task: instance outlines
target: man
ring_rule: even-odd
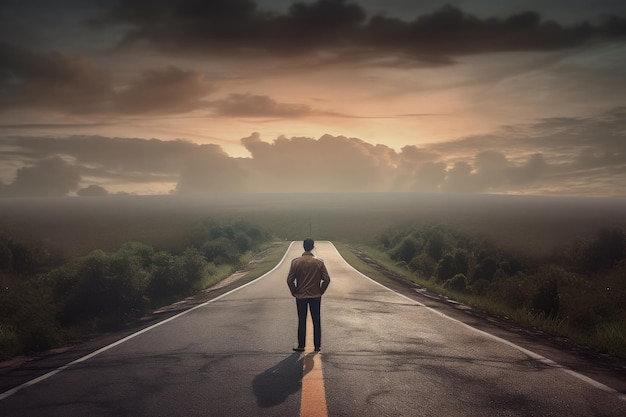
[[[296,302],[298,315],[298,345],[292,349],[295,351],[304,351],[305,346],[306,330],[307,308],[310,310],[312,318],[314,330],[314,345],[315,351],[320,351],[321,345],[321,321],[320,317],[321,307],[321,298],[327,289],[330,282],[330,278],[323,260],[314,257],[312,251],[314,248],[314,241],[310,238],[306,238],[303,242],[304,253],[299,257],[292,260],[289,273],[287,279],[287,283],[292,295],[296,298]]]

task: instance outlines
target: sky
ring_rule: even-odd
[[[626,198],[626,3],[621,0],[486,0],[441,2],[428,0],[151,0],[3,0],[0,4],[0,197],[292,192],[437,192],[606,197]]]

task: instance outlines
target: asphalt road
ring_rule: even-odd
[[[0,416],[303,416],[626,416],[626,398],[621,394],[524,349],[461,323],[406,297],[393,292],[361,275],[345,263],[330,243],[318,241],[315,253],[326,262],[332,281],[322,303],[323,336],[321,354],[291,352],[296,336],[296,307],[286,285],[289,260],[302,252],[300,243],[292,244],[283,263],[262,278],[109,346],[25,386],[0,394]]]

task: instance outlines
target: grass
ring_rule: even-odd
[[[201,283],[200,287],[212,286],[242,267],[249,272],[243,280],[252,280],[272,269],[281,258],[289,242],[310,234],[317,240],[348,242],[391,271],[419,285],[497,316],[511,317],[525,326],[541,328],[554,334],[563,334],[590,346],[606,346],[597,350],[620,353],[624,358],[625,319],[610,322],[601,320],[619,301],[586,302],[583,306],[579,301],[584,289],[574,288],[567,302],[585,313],[583,320],[592,312],[599,318],[585,332],[568,329],[566,322],[523,310],[513,310],[497,300],[456,293],[443,287],[436,282],[416,276],[404,266],[390,259],[387,254],[373,248],[372,240],[391,227],[405,228],[407,222],[420,225],[445,224],[473,234],[487,235],[496,246],[541,258],[563,243],[586,236],[591,231],[608,224],[623,224],[624,200],[554,199],[493,196],[425,195],[411,193],[407,194],[318,194],[213,196],[206,198],[143,197],[115,198],[98,201],[80,198],[33,200],[5,199],[0,202],[1,211],[0,228],[20,240],[44,242],[53,259],[23,273],[35,274],[85,255],[96,249],[115,252],[126,241],[142,242],[159,250],[178,254],[187,246],[186,235],[205,219],[209,218],[220,224],[244,220],[260,226],[279,241],[262,249],[269,250],[262,260],[249,252],[235,265],[217,265]],[[343,244],[336,246],[348,262],[370,277],[384,281],[385,275],[361,261]],[[16,334],[21,334],[24,326],[3,320],[0,326],[0,347],[14,345]],[[29,303],[18,302],[17,287],[9,291],[0,292],[0,312],[15,318],[8,307]]]
[[[378,270],[372,267],[363,261],[350,250],[350,247],[363,251],[360,246],[358,249],[356,245],[349,245],[344,243],[338,242],[333,242],[333,243],[342,257],[352,266],[360,272],[369,277],[375,280],[379,281],[385,279],[385,275]],[[371,254],[368,251],[368,253],[371,258]]]
[[[214,273],[205,278],[204,282],[202,284],[202,288],[207,288],[212,286],[216,284],[230,276],[234,272],[236,268],[229,264],[222,264],[215,267]]]
[[[586,347],[596,352],[603,353],[619,358],[626,359],[626,321],[610,323],[599,327],[592,331],[583,332],[569,325],[567,318],[547,316],[541,313],[534,313],[524,309],[514,309],[507,305],[501,300],[490,297],[485,297],[473,294],[464,294],[448,290],[434,281],[419,278],[404,267],[396,265],[385,253],[362,244],[353,244],[337,243],[336,247],[343,258],[356,269],[371,278],[383,282],[387,279],[382,272],[370,266],[353,253],[351,248],[356,249],[372,259],[380,265],[412,282],[451,299],[471,306],[495,317],[505,318],[512,321],[521,327],[535,330],[539,330],[552,335],[565,338],[578,345]]]
[[[244,278],[244,282],[249,282],[264,275],[275,267],[284,255],[290,243],[287,241],[277,241],[264,245],[261,249],[259,253],[248,253],[242,260],[242,264],[246,264],[243,268],[246,273]]]

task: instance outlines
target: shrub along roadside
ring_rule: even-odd
[[[557,250],[550,259],[537,260],[523,259],[504,252],[479,236],[472,236],[444,226],[417,226],[413,225],[389,230],[368,246],[352,245],[380,264],[418,284],[456,300],[473,306],[496,316],[507,317],[526,327],[533,327],[571,340],[599,352],[622,358],[626,358],[626,284],[626,236],[621,229],[600,230],[594,237],[574,242]],[[355,265],[360,264],[357,258]]]
[[[127,242],[114,252],[95,251],[46,271],[24,273],[28,268],[16,269],[10,262],[4,262],[0,270],[0,360],[24,353],[42,350],[82,337],[90,333],[118,328],[149,311],[195,293],[227,277],[255,253],[267,246],[270,235],[245,222],[222,225],[207,221],[187,233],[194,238],[188,240],[189,246],[177,253],[159,250],[139,242]],[[12,251],[4,251],[3,259],[14,259]]]

